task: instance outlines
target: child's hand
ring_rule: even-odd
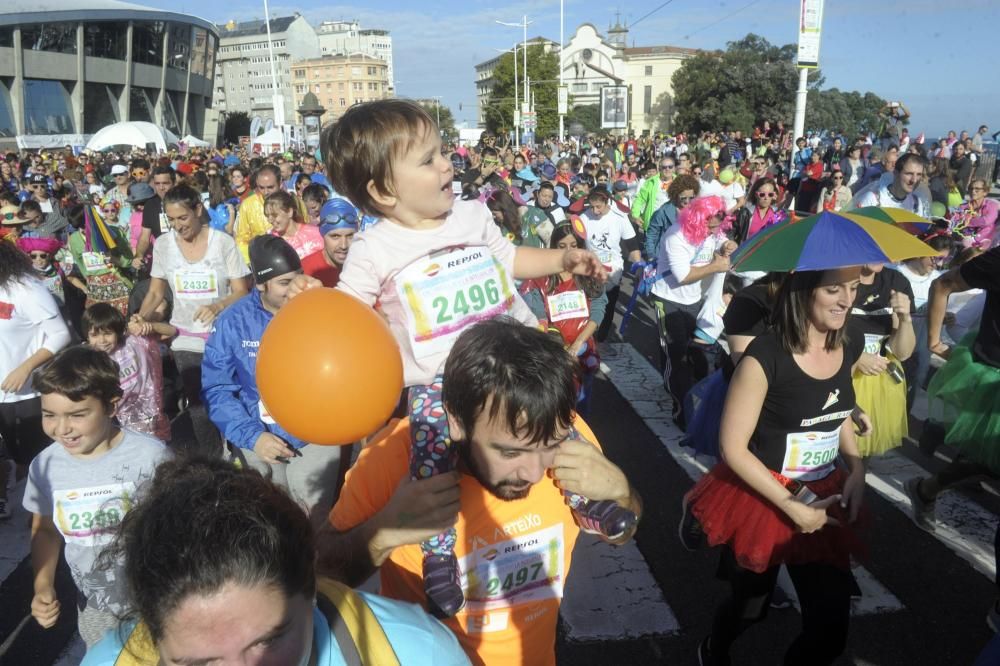
[[[200,322],[205,325],[210,325],[222,310],[222,306],[218,303],[214,303],[209,305],[199,307],[194,316],[194,320]]]
[[[313,277],[306,275],[297,275],[289,285],[288,298],[290,299],[309,289],[320,288],[323,286],[321,281]]]
[[[150,335],[152,332],[152,324],[133,318],[133,320],[128,323],[128,330],[131,335],[139,337]]]
[[[563,269],[567,272],[575,274],[592,276],[603,282],[607,280],[607,271],[596,255],[589,251],[578,249],[566,249],[563,255]]]
[[[54,588],[50,588],[36,592],[31,604],[31,609],[32,615],[42,627],[48,629],[55,625],[58,620],[60,612],[60,604],[56,596]]]

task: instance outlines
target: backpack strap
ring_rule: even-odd
[[[328,578],[318,578],[317,583],[317,606],[327,618],[334,636],[348,666],[399,666],[400,662],[378,620],[362,597],[349,587]]]
[[[362,597],[349,587],[327,578],[318,578],[317,606],[327,619],[347,666],[400,666],[400,662],[378,620]],[[145,624],[140,622],[133,628],[113,666],[153,666],[159,663],[159,654],[155,647]]]

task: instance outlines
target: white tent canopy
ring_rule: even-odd
[[[208,142],[200,139],[189,134],[180,141],[189,147],[202,148],[206,148],[212,145]]]
[[[265,153],[271,152],[274,146],[285,146],[283,133],[279,127],[274,127],[270,130],[252,139],[251,151],[257,146],[260,146],[260,150]]]
[[[155,144],[157,151],[166,152],[169,146],[179,143],[178,137],[168,130],[152,123],[140,121],[131,121],[129,122],[120,122],[103,128],[94,135],[87,144],[86,149],[94,151],[102,151],[118,145],[126,145],[145,148],[147,144]]]

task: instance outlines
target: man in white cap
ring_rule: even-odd
[[[129,222],[132,210],[129,198],[129,187],[131,182],[128,168],[125,164],[117,163],[111,167],[110,173],[115,184],[105,195],[100,204],[103,209],[113,202],[118,204],[119,212],[116,225],[124,232],[126,239],[129,235]]]

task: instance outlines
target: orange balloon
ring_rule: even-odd
[[[402,362],[396,341],[387,324],[373,309],[351,296],[330,288],[315,288],[299,294],[280,309],[265,330],[259,346],[256,369],[258,388],[266,410],[286,431],[305,442],[324,445],[342,445],[351,443],[373,433],[385,423],[397,406],[403,386]]]

